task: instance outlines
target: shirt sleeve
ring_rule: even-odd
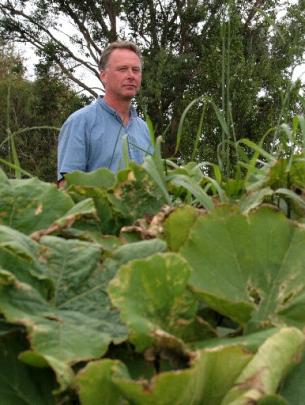
[[[58,148],[58,171],[57,176],[59,181],[63,176],[63,174],[77,170],[86,171],[88,150],[87,152],[87,131],[86,118],[84,114],[77,114],[73,113],[66,121],[62,127],[59,135]]]

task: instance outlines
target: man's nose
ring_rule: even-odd
[[[127,70],[127,74],[128,78],[134,78],[135,77],[135,73],[132,68],[130,68]]]

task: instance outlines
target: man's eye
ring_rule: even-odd
[[[119,68],[119,71],[123,72],[127,71],[127,67],[123,67]]]
[[[132,69],[134,73],[138,73],[142,70],[141,69],[137,67],[135,67],[133,68]]]

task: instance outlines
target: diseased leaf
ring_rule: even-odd
[[[9,183],[4,182],[0,182],[0,193],[1,197],[0,204],[0,223],[16,229],[24,233],[29,234],[35,231],[48,228],[56,219],[64,215],[74,205],[71,197],[64,192],[57,189],[55,185],[43,182],[33,177],[32,179],[10,180]]]
[[[123,399],[119,388],[112,382],[112,374],[120,375],[120,374],[128,376],[128,372],[125,365],[121,362],[117,360],[104,359],[104,360],[89,363],[77,376],[77,383],[79,391],[80,400],[82,405],[106,405],[123,404],[122,399]]]
[[[206,302],[210,307],[242,324],[247,324],[247,331],[284,324],[294,325],[302,328],[305,324],[305,314],[303,310],[305,299],[303,292],[305,285],[305,228],[286,219],[284,215],[268,207],[264,207],[246,216],[233,209],[227,208],[216,209],[214,213],[200,217],[195,223],[185,244],[181,247],[180,252],[187,261],[192,270],[189,283],[194,292]]]
[[[199,215],[199,211],[194,208],[190,206],[183,206],[185,207],[178,208],[167,218],[164,224],[164,236],[170,250],[176,252],[186,240],[193,225]],[[176,230],[179,229],[179,232]]]
[[[54,294],[48,302],[33,288],[28,284],[19,283],[12,275],[1,288],[0,299],[0,309],[8,322],[19,323],[26,327],[31,342],[32,356],[28,353],[23,359],[34,365],[36,361],[41,362],[40,356],[56,371],[58,380],[63,388],[72,383],[73,374],[69,366],[77,362],[101,357],[106,351],[111,341],[119,343],[126,339],[126,329],[121,323],[117,312],[110,305],[106,290],[110,275],[98,265],[101,252],[100,246],[75,240],[67,240],[49,236],[42,239],[41,259],[49,269],[49,275],[55,286]]]
[[[166,251],[167,246],[165,242],[159,239],[154,239],[150,240],[141,241],[123,245],[119,247],[113,251],[111,256],[104,261],[104,267],[114,276],[120,267],[125,264],[129,261],[136,259],[145,258],[156,253],[162,252]]]
[[[190,368],[176,371],[164,372],[157,375],[150,380],[142,380],[136,381],[120,376],[113,374],[113,381],[127,399],[132,403],[136,405],[167,405],[171,404],[180,405],[218,405],[239,374],[253,356],[240,348],[235,346],[222,348],[221,346],[211,350],[205,350],[194,352],[193,356],[193,360]]]
[[[140,351],[152,345],[154,340],[153,333],[160,330],[183,339],[191,340],[194,329],[196,330],[196,317],[197,303],[193,296],[186,287],[190,272],[187,264],[179,255],[167,253],[168,254],[156,254],[146,259],[133,261],[121,268],[116,277],[109,283],[109,292],[113,303],[120,309],[122,318],[128,325],[130,339]],[[200,330],[204,333],[203,325]]]
[[[24,234],[6,226],[0,225],[0,270],[2,269],[11,272],[16,278],[22,282],[28,283],[39,290],[42,295],[46,297],[51,293],[53,287],[48,277],[46,266],[38,260],[39,254],[39,245]]]
[[[112,193],[109,193],[108,198],[112,205],[112,209],[118,212],[122,218],[125,218],[127,225],[139,218],[149,215],[154,215],[161,209],[162,205],[166,204],[167,202],[164,195],[160,189],[147,173],[143,167],[139,166],[132,161],[130,164],[130,169],[125,169],[118,173],[118,182]]]
[[[104,360],[93,362],[80,372],[77,379],[80,390],[80,397],[82,405],[111,404],[115,397],[117,403],[125,403],[124,400],[136,405],[167,405],[171,404],[180,405],[198,405],[202,404],[209,405],[218,405],[239,374],[253,356],[235,345],[224,348],[220,346],[212,350],[197,351],[192,354],[193,359],[189,368],[181,370],[160,373],[149,380],[140,379],[136,380],[131,379],[128,370],[124,364],[116,360]]]
[[[236,381],[233,387],[228,393],[222,401],[222,405],[245,405],[250,402],[254,403],[262,399],[266,396],[275,394],[279,385],[291,366],[302,352],[304,348],[305,339],[303,334],[297,328],[283,328],[277,333],[267,339],[259,349],[253,358],[244,369]]]
[[[111,203],[108,200],[108,190],[104,188],[99,187],[87,186],[85,184],[77,185],[79,184],[71,185],[68,189],[69,193],[75,202],[79,203],[80,201],[85,200],[89,198],[93,199],[98,219],[94,221],[79,221],[75,227],[80,230],[90,232],[90,231],[107,234],[113,234],[118,232],[119,226],[117,217],[116,213],[112,211]],[[85,175],[91,173],[84,173]],[[71,175],[75,173],[73,172]]]
[[[56,219],[57,220],[46,229],[44,230],[37,231],[31,234],[31,238],[35,240],[39,240],[43,236],[48,235],[53,233],[57,233],[63,229],[72,226],[74,222],[78,220],[83,217],[92,217],[96,219],[96,211],[93,200],[91,199],[86,199],[81,201],[75,205],[60,218]]]
[[[67,175],[68,184],[72,186],[70,192],[74,199],[90,197],[94,199],[95,206],[100,220],[99,227],[104,234],[114,234],[118,233],[121,227],[130,224],[137,219],[146,216],[151,216],[158,212],[162,206],[166,201],[163,194],[159,188],[143,168],[134,162],[130,162],[129,168],[119,171],[116,177],[112,172],[108,179],[109,170],[105,169],[100,169],[91,173],[83,173],[77,172]],[[101,171],[101,179],[99,179],[99,171]]]

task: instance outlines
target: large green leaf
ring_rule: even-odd
[[[122,267],[109,285],[109,292],[114,305],[120,309],[122,318],[127,324],[129,328],[129,337],[139,351],[150,346],[154,340],[153,334],[162,331],[186,340],[193,340],[195,332],[205,334],[205,327],[196,328],[197,324],[195,318],[197,307],[196,300],[186,287],[190,272],[187,263],[179,255],[167,253],[165,254],[156,254],[146,259],[135,260]]]
[[[27,236],[13,229],[3,225],[0,225],[0,269],[6,270],[14,274],[17,279],[23,282],[28,283],[38,289],[43,296],[47,297],[52,288],[52,284],[48,278],[46,266],[38,260],[40,249],[39,245]]]
[[[117,375],[124,374],[128,379],[129,375],[125,365],[121,362],[117,360],[104,359],[104,360],[89,363],[77,376],[77,381],[79,389],[79,396],[82,405],[106,405],[123,404],[123,397],[118,387],[113,383],[112,378],[113,374]]]
[[[90,387],[91,400],[102,390],[97,387],[103,387],[103,383],[108,384],[108,390],[113,383],[119,388],[123,396],[132,403],[138,405],[168,405],[173,404],[190,405],[194,404],[217,405],[246,405],[250,403],[273,404],[282,404],[286,402],[280,397],[275,395],[281,382],[304,348],[304,335],[298,330],[294,328],[283,328],[266,340],[254,355],[233,344],[225,347],[221,345],[212,349],[207,349],[194,352],[190,368],[174,371],[160,373],[150,380],[131,380],[127,375],[127,370],[122,366],[118,368],[118,363],[96,364],[96,370],[101,367],[103,373],[108,366],[107,381],[102,373],[95,373],[100,376]]]
[[[64,229],[73,226],[74,222],[84,217],[88,217],[92,218],[97,219],[96,215],[96,211],[93,200],[90,198],[83,200],[76,204],[61,217],[57,219],[46,229],[40,230],[35,232],[31,234],[31,238],[40,240],[39,239],[43,236],[55,233],[58,233]]]
[[[164,236],[168,244],[169,249],[172,251],[178,251],[181,246],[185,241],[189,235],[190,230],[195,222],[199,215],[199,211],[194,208],[190,206],[182,206],[184,207],[177,208],[167,219],[164,224]],[[176,230],[179,229],[179,232]]]
[[[305,296],[303,292],[305,287],[305,228],[286,219],[283,214],[269,208],[264,207],[248,215],[241,215],[233,208],[221,208],[210,214],[199,217],[190,232],[189,238],[179,251],[187,261],[192,270],[189,284],[195,293],[203,299],[210,307],[242,324],[247,324],[248,330],[269,327],[273,325],[288,324],[303,328],[305,324]]]
[[[112,193],[109,193],[108,197],[114,209],[129,223],[133,222],[137,219],[149,215],[155,215],[167,201],[163,193],[157,184],[151,178],[143,167],[139,166],[132,161],[130,164],[130,169],[121,170],[118,174],[118,182]]]
[[[118,403],[124,403],[124,398],[134,405],[198,405],[202,404],[209,405],[218,405],[242,370],[249,361],[253,355],[238,347],[232,346],[225,348],[221,347],[211,350],[205,350],[194,352],[190,368],[174,371],[160,373],[150,380],[132,380],[125,365],[117,360],[104,360],[89,364],[80,374],[78,378],[81,402],[84,405],[102,404],[109,405],[116,402],[110,402],[115,398]]]
[[[222,402],[222,405],[245,405],[250,403],[254,403],[268,395],[275,394],[281,381],[293,364],[303,351],[305,339],[303,334],[298,330],[294,328],[284,328],[266,340],[264,344],[259,349],[257,353],[244,369],[236,381],[233,388],[230,390]]]
[[[56,385],[52,374],[50,370],[37,370],[24,364],[18,360],[18,354],[26,348],[25,342],[19,334],[12,334],[5,337],[0,337],[0,403],[4,405],[27,405],[32,404],[43,405],[50,405],[55,403],[52,395],[52,391]]]
[[[93,199],[99,220],[95,220],[94,223],[86,221],[82,224],[78,225],[83,231],[101,232],[105,234],[112,234],[118,232],[118,226],[116,216],[112,210],[111,205],[108,200],[108,194],[115,184],[116,180],[115,174],[106,169],[103,169],[101,173],[100,170],[89,173],[84,173],[76,171],[66,175],[68,188],[67,189],[74,201],[79,202],[86,199],[91,198]]]
[[[114,187],[116,180],[115,174],[110,170],[106,168],[100,168],[95,171],[87,173],[80,171],[75,171],[71,173],[68,173],[64,176],[68,186],[83,186],[87,188],[101,188],[106,190],[111,189]]]
[[[64,215],[74,205],[72,199],[65,193],[57,189],[55,185],[42,182],[36,178],[31,179],[11,180],[8,182],[0,182],[0,210],[1,214],[0,219],[0,223],[17,229],[24,233],[29,234],[35,231],[48,228],[56,219]]]
[[[132,260],[137,259],[145,258],[156,253],[165,252],[167,248],[167,246],[165,242],[161,240],[156,238],[157,239],[146,240],[127,244],[120,246],[112,252],[111,256],[106,259],[104,263],[104,267],[114,276],[115,274],[121,266]]]
[[[101,231],[105,234],[117,234],[122,226],[130,224],[137,219],[146,216],[151,216],[158,212],[162,206],[167,201],[164,195],[158,186],[144,169],[144,168],[131,161],[128,169],[121,170],[116,176],[107,169],[100,169],[95,172],[89,173],[74,172],[74,173],[67,175],[67,183],[70,187],[69,190],[71,194],[76,201],[80,198],[85,198],[89,197],[93,198],[100,221],[98,225]]]
[[[100,357],[105,353],[111,341],[118,343],[126,340],[126,328],[121,324],[117,311],[111,307],[106,291],[109,278],[109,274],[101,268],[99,263],[101,248],[97,245],[75,240],[65,240],[51,236],[41,239],[42,247],[40,254],[40,259],[45,262],[55,286],[55,291],[50,300],[43,299],[39,292],[28,284],[21,283],[6,273],[2,274],[2,284],[0,298],[0,310],[4,315],[8,322],[19,323],[26,327],[30,338],[32,351],[22,355],[23,360],[31,364],[40,364],[47,363],[56,371],[59,382],[63,388],[72,382],[73,375],[70,366],[77,362]]]

